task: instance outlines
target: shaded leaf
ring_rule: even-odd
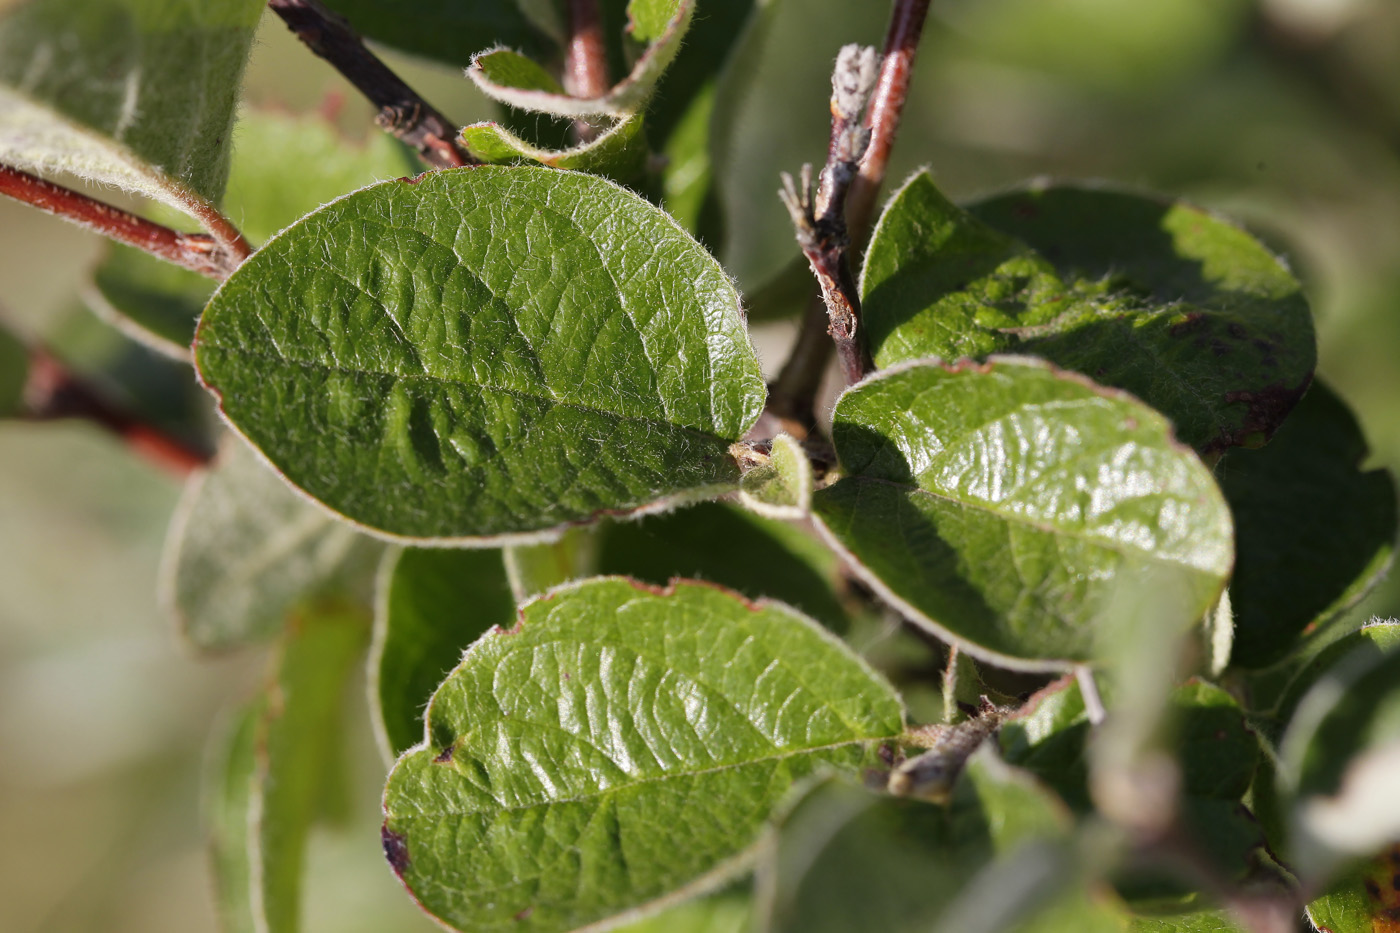
[[[182,633],[199,649],[223,650],[258,641],[279,631],[292,607],[310,598],[337,595],[367,604],[374,568],[384,547],[304,501],[242,442],[231,438],[224,443],[215,466],[190,478],[167,537],[161,585],[161,599],[177,617]]]
[[[390,863],[425,909],[453,927],[475,930],[569,930],[713,885],[734,871],[793,782],[824,766],[850,771],[874,761],[874,746],[903,732],[902,711],[893,690],[815,623],[779,605],[748,602],[715,587],[686,582],[659,592],[624,579],[604,578],[566,587],[522,608],[518,625],[478,640],[429,704],[427,746],[400,759],[386,787],[384,839]]]
[[[862,278],[863,315],[875,360],[880,367],[929,356],[950,360],[1008,353],[1033,355],[1131,392],[1170,417],[1181,439],[1208,453],[1239,445],[1255,447],[1266,442],[1310,383],[1316,355],[1311,317],[1298,282],[1273,255],[1247,233],[1197,208],[1117,192],[1071,187],[1039,187],[994,198],[965,211],[948,202],[925,171],[915,176],[890,200],[873,236]]]
[[[0,418],[11,417],[19,414],[24,405],[24,391],[28,376],[29,366],[29,349],[21,340],[4,327],[0,325]]]
[[[1103,649],[1100,617],[1123,585],[1143,586],[1149,578],[1173,598],[1165,624],[1184,628],[1198,620],[1218,595],[1231,565],[1230,514],[1213,480],[1195,455],[1176,443],[1164,418],[1135,400],[1034,361],[1002,357],[988,365],[944,367],[935,363],[912,364],[880,373],[847,391],[837,402],[833,433],[837,454],[847,475],[814,495],[814,515],[857,574],[907,617],[977,657],[1014,669],[1056,669],[1096,657]]]
[[[637,510],[677,496],[700,496],[739,479],[727,447],[755,423],[765,392],[730,280],[711,257],[657,208],[601,178],[540,168],[483,167],[431,173],[415,183],[390,182],[352,193],[302,220],[262,248],[221,287],[201,321],[196,340],[196,363],[229,420],[295,483],[332,510],[384,534],[419,539],[495,539],[557,529],[610,512]]]
[[[487,164],[539,164],[604,176],[625,185],[638,187],[645,178],[649,152],[641,114],[636,114],[621,119],[592,140],[569,149],[549,150],[536,147],[497,123],[480,123],[469,125],[462,130],[462,140],[473,157]]]
[[[658,16],[665,15],[665,28],[654,34],[648,30],[643,33],[651,42],[634,64],[629,74],[601,97],[588,99],[569,96],[544,68],[522,55],[505,48],[493,49],[473,57],[466,74],[484,94],[501,103],[524,110],[559,116],[601,116],[624,117],[641,111],[654,92],[656,85],[680,49],[680,44],[689,27],[694,9],[694,0],[654,0],[645,21],[654,25]]]
[[[816,294],[817,285],[806,259],[799,255],[795,260],[787,265],[754,293],[746,298],[746,310],[751,321],[760,322],[793,317],[803,312]]]
[[[345,16],[355,30],[364,36],[410,53],[461,67],[468,65],[474,52],[495,45],[511,46],[534,56],[544,56],[556,50],[555,42],[525,8],[528,4],[514,0],[339,0],[324,0],[325,5]]]
[[[375,640],[370,659],[371,707],[381,748],[394,758],[424,739],[423,715],[431,694],[457,664],[468,646],[493,626],[509,627],[515,613],[515,603],[499,550],[407,549],[386,555],[380,578],[380,593],[375,625]]]
[[[1396,492],[1391,476],[1384,469],[1362,470],[1369,449],[1349,408],[1326,385],[1315,383],[1268,446],[1259,451],[1231,451],[1215,470],[1235,519],[1238,555],[1230,587],[1235,625],[1232,665],[1249,668],[1267,667],[1299,649],[1302,636],[1318,633],[1370,590],[1392,562],[1397,520]]]
[[[262,243],[281,229],[334,198],[372,182],[419,172],[413,153],[386,134],[373,134],[362,143],[350,142],[324,118],[257,111],[246,114],[236,127],[236,143],[225,201],[226,212],[235,218],[251,243]],[[98,299],[89,301],[93,309],[152,347],[178,358],[186,358],[200,312],[214,291],[214,283],[202,276],[130,247],[115,244],[93,274]]]
[[[844,632],[848,625],[847,615],[833,589],[838,563],[829,550],[796,527],[748,513],[725,503],[703,503],[667,514],[603,526],[597,567],[599,573],[628,575],[660,586],[677,577],[702,579],[737,591],[752,599],[772,598],[786,603],[811,616],[833,631]]]
[[[0,160],[43,173],[59,171],[149,196],[196,217],[219,199],[225,185],[234,109],[254,30],[265,4],[262,0],[29,0],[0,18]]]
[[[1345,660],[1353,656],[1378,660],[1386,653],[1400,649],[1400,623],[1390,620],[1372,620],[1360,629],[1330,644],[1298,669],[1280,696],[1273,713],[1278,722],[1285,725],[1290,722],[1304,696],[1320,679],[1334,670]]]
[[[740,481],[740,500],[745,506],[766,517],[781,519],[801,519],[810,511],[811,499],[814,483],[812,465],[800,443],[789,435],[781,434],[774,438],[765,462],[760,462],[745,472]]]

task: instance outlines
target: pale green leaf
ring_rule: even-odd
[[[372,182],[419,172],[411,151],[385,134],[373,134],[361,143],[349,141],[322,117],[256,111],[245,114],[235,128],[235,144],[224,208],[251,243],[258,244],[326,202]],[[97,296],[89,301],[93,309],[144,342],[174,357],[187,358],[197,318],[215,289],[209,279],[127,246],[115,245],[94,274]]]
[[[845,477],[814,494],[814,515],[858,575],[909,618],[976,657],[1020,669],[1061,669],[1102,655],[1106,613],[1121,590],[1152,584],[1171,598],[1162,624],[1182,630],[1199,619],[1220,593],[1232,560],[1230,515],[1212,477],[1192,452],[1177,444],[1164,417],[1134,399],[1033,361],[1003,357],[987,365],[946,367],[933,363],[911,364],[875,375],[845,393],[837,403],[833,432]]]
[[[772,440],[771,450],[764,459],[745,471],[740,483],[740,501],[758,514],[771,518],[801,520],[809,512],[814,481],[811,463],[799,442],[787,434],[780,434]]]
[[[695,5],[694,0],[651,0],[655,9],[647,22],[656,22],[655,16],[665,16],[665,27],[659,30],[627,75],[602,96],[595,98],[579,98],[568,95],[544,69],[524,56],[506,49],[493,49],[474,57],[466,74],[482,92],[501,103],[524,110],[559,116],[601,116],[624,117],[638,112],[644,108],[669,65],[675,58],[690,24]]]
[[[1217,452],[1236,445],[1256,447],[1265,443],[1309,385],[1316,357],[1312,320],[1299,283],[1271,253],[1244,231],[1192,206],[1097,189],[1044,186],[997,197],[965,211],[945,199],[926,171],[915,176],[890,201],[873,236],[862,277],[863,316],[875,361],[881,367],[929,356],[952,360],[1010,353],[1038,356],[1107,385],[1130,391],[1171,418],[1181,439],[1204,451]]]
[[[225,735],[220,733],[211,768],[206,776],[203,805],[204,826],[213,878],[215,901],[222,933],[251,933],[255,931],[250,840],[250,816],[253,800],[259,734],[266,712],[265,698],[261,696],[235,715]]]
[[[1225,455],[1216,472],[1235,519],[1238,555],[1230,587],[1235,626],[1231,664],[1252,669],[1272,665],[1303,647],[1304,633],[1310,638],[1328,635],[1329,622],[1338,618],[1376,584],[1392,561],[1397,520],[1396,491],[1390,474],[1384,469],[1362,469],[1369,452],[1359,426],[1343,401],[1316,381],[1268,446],[1258,451],[1237,450]]]
[[[228,153],[235,105],[254,30],[265,4],[262,0],[28,0],[0,18],[0,161],[43,173],[63,172],[149,196],[196,217],[221,197],[228,169]]]
[[[718,263],[659,209],[601,178],[541,168],[482,167],[431,173],[415,183],[389,182],[356,192],[306,217],[260,250],[224,284],[204,314],[196,339],[196,363],[229,420],[296,484],[334,511],[384,534],[417,539],[496,539],[554,530],[610,512],[638,510],[680,496],[701,496],[737,482],[738,472],[727,449],[757,420],[765,396],[759,366],[743,327],[737,294]]]
[[[1248,929],[1240,924],[1225,910],[1198,910],[1185,913],[1162,916],[1140,916],[1134,917],[1128,929],[1133,933],[1248,933]]]
[[[555,51],[555,43],[531,14],[528,0],[325,0],[325,5],[343,15],[360,35],[407,52],[461,67],[469,63],[474,52],[495,45],[504,45],[542,56]]]
[[[367,604],[374,567],[384,546],[325,514],[296,494],[243,443],[231,437],[223,446],[215,465],[190,479],[167,537],[161,588],[162,600],[179,620],[181,631],[195,646],[207,650],[229,649],[262,639],[278,631],[292,607],[308,598],[337,595]]]
[[[374,645],[369,662],[371,707],[381,748],[393,758],[424,739],[423,714],[431,694],[458,663],[467,647],[492,626],[510,627],[516,607],[499,550],[407,549],[386,555],[380,578]]]
[[[24,405],[24,392],[29,370],[29,349],[21,340],[4,327],[0,325],[0,418],[11,417],[19,413]]]
[[[539,544],[510,546],[503,549],[504,563],[511,590],[517,603],[522,603],[562,583],[598,574],[598,554],[603,526],[571,527],[556,540]]]
[[[429,743],[399,760],[386,787],[384,839],[388,859],[420,904],[449,926],[466,930],[565,931],[636,910],[657,909],[669,898],[713,886],[738,869],[762,833],[766,819],[796,781],[822,767],[852,771],[873,762],[876,745],[902,734],[903,712],[893,690],[815,623],[778,604],[751,603],[713,586],[685,582],[661,592],[624,579],[603,578],[564,588],[524,607],[514,628],[493,631],[474,644],[434,697],[427,713]]]
[[[473,157],[487,164],[537,164],[601,175],[623,184],[638,187],[645,178],[649,153],[641,114],[636,114],[621,119],[592,140],[570,149],[550,150],[537,148],[499,124],[487,122],[469,125],[462,130],[461,139]]]

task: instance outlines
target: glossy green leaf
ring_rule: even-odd
[[[1400,842],[1400,799],[1394,791],[1400,776],[1400,647],[1378,653],[1364,648],[1349,654],[1319,679],[1298,704],[1280,748],[1279,784],[1282,797],[1292,801],[1290,841],[1293,859],[1305,884],[1324,880],[1348,859],[1369,857],[1384,847]]]
[[[1069,821],[1063,806],[1022,773],[1009,769],[986,750],[972,757],[947,806],[876,795],[833,779],[817,785],[779,824],[777,843],[759,876],[768,929],[775,933],[877,930],[890,932],[975,929],[991,907],[999,914],[995,930],[1051,930],[1059,927],[1035,922],[1036,907],[1053,898],[1048,889],[1063,879],[1067,853],[1059,845],[1068,836]],[[1038,890],[979,890],[977,883],[984,869],[1019,859],[1022,879]],[[1078,929],[1099,929],[1085,911]],[[1000,901],[995,906],[987,902],[988,895]]]
[[[617,577],[568,586],[524,607],[513,629],[493,631],[474,644],[428,706],[428,744],[400,759],[386,787],[384,838],[389,861],[424,909],[453,927],[474,930],[564,931],[640,909],[656,909],[669,898],[717,884],[741,865],[773,809],[800,778],[827,767],[850,771],[875,762],[875,746],[902,734],[903,712],[893,690],[815,623],[778,604],[751,603],[715,586],[682,582],[663,592]]]
[[[1392,933],[1400,923],[1400,844],[1388,847],[1377,856],[1360,864],[1307,905],[1307,917],[1317,929],[1326,933]]]
[[[964,211],[945,199],[926,171],[915,176],[891,200],[873,235],[862,277],[863,314],[876,364],[883,367],[932,355],[947,360],[1013,353],[1038,356],[1107,385],[1128,390],[1172,419],[1179,437],[1198,449],[1214,453],[1236,445],[1256,447],[1266,442],[1310,383],[1316,355],[1311,316],[1300,286],[1280,261],[1247,233],[1195,207],[1109,191],[1069,187],[1039,187],[995,198]]]
[[[161,588],[161,599],[177,617],[182,632],[193,645],[205,650],[224,650],[260,640],[279,631],[291,608],[309,598],[334,594],[367,604],[373,570],[384,547],[304,501],[238,439],[227,440],[214,467],[190,479],[167,537]]]
[[[29,368],[29,349],[21,340],[4,327],[0,325],[0,418],[11,417],[19,413],[24,405],[24,390],[27,380]]]
[[[703,503],[667,514],[607,525],[601,531],[597,568],[600,573],[631,576],[660,586],[677,577],[700,579],[735,590],[752,599],[769,598],[787,603],[839,633],[846,631],[849,619],[834,591],[838,562],[828,549],[799,529],[723,503]]]
[[[637,113],[645,107],[665,71],[675,58],[690,24],[695,5],[694,0],[652,0],[653,11],[646,20],[653,23],[656,16],[664,15],[666,25],[653,36],[648,31],[649,45],[633,66],[629,74],[602,96],[595,98],[579,98],[568,95],[545,69],[526,57],[508,49],[492,49],[473,57],[466,74],[484,94],[501,103],[524,110],[559,116],[583,117],[596,115],[622,117]]]
[[[1322,384],[1315,383],[1270,444],[1260,451],[1230,451],[1215,471],[1235,517],[1238,557],[1230,587],[1235,625],[1232,664],[1248,668],[1267,667],[1299,649],[1301,638],[1324,629],[1370,590],[1392,562],[1397,520],[1396,490],[1388,471],[1361,467],[1370,454],[1357,422],[1343,401]]]
[[[416,173],[420,170],[411,152],[386,134],[373,134],[362,143],[349,141],[322,117],[256,111],[246,114],[237,125],[233,157],[224,210],[236,219],[244,235],[253,243],[263,243],[281,229],[329,201],[372,182]],[[176,358],[187,358],[199,315],[215,288],[209,279],[130,247],[113,244],[107,257],[94,273],[95,297],[89,301],[95,311],[149,345]]]
[[[499,550],[407,549],[386,555],[381,574],[374,643],[369,662],[371,709],[381,747],[393,758],[424,739],[423,712],[432,693],[458,663],[467,647],[493,626],[510,627],[516,607]]]
[[[0,18],[0,161],[41,172],[64,172],[145,195],[196,216],[221,196],[228,169],[228,147],[241,78],[255,28],[265,4],[262,0],[28,0]]]
[[[811,463],[799,442],[787,434],[780,434],[774,438],[765,462],[759,462],[744,473],[740,485],[740,501],[750,509],[768,517],[782,519],[801,519],[809,512],[814,481]]]
[[[730,280],[712,258],[660,210],[601,178],[541,168],[482,167],[431,173],[415,183],[389,182],[356,192],[306,217],[260,250],[221,287],[201,321],[196,340],[196,364],[229,420],[296,484],[329,508],[382,534],[419,539],[499,539],[558,529],[609,512],[636,511],[679,496],[700,497],[739,479],[728,449],[758,419],[765,389]]]
[[[466,66],[476,51],[496,45],[509,46],[539,57],[556,50],[555,42],[526,8],[526,3],[515,0],[325,0],[325,5],[343,15],[360,35],[407,52],[461,67]]]
[[[641,114],[636,114],[620,120],[589,142],[564,150],[549,150],[537,148],[497,123],[480,123],[469,125],[462,130],[462,141],[476,159],[489,164],[539,164],[604,176],[622,184],[638,187],[645,178],[649,152]]]
[[[1176,443],[1164,417],[1132,398],[1034,361],[1003,357],[988,365],[944,367],[935,363],[911,364],[880,373],[846,392],[836,404],[833,437],[845,477],[814,494],[813,511],[832,543],[847,555],[855,572],[909,618],[978,658],[1017,669],[1056,669],[1102,654],[1102,615],[1122,588],[1154,582],[1171,600],[1165,624],[1183,629],[1200,618],[1219,594],[1231,565],[1231,522],[1218,488],[1196,456]]]
[[[253,804],[254,779],[258,763],[259,733],[266,713],[264,697],[260,697],[236,714],[226,735],[220,735],[213,765],[206,776],[203,805],[204,822],[214,885],[215,903],[222,933],[253,933],[257,929],[252,892],[253,869],[250,857],[250,817]]]

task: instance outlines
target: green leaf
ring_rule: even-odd
[[[601,526],[572,527],[554,541],[533,545],[518,545],[504,548],[502,554],[511,590],[517,603],[522,603],[568,581],[596,575],[597,571]]]
[[[204,314],[196,339],[196,363],[228,419],[297,485],[331,509],[383,534],[418,539],[502,539],[557,529],[611,512],[639,510],[680,496],[699,497],[738,481],[728,447],[754,424],[765,400],[762,376],[742,323],[737,293],[719,265],[659,209],[601,178],[540,168],[483,167],[431,173],[415,183],[391,182],[360,190],[314,213],[272,240],[225,282]]]
[[[1387,470],[1361,468],[1370,454],[1358,424],[1344,402],[1322,383],[1315,383],[1270,444],[1261,451],[1231,451],[1215,470],[1235,518],[1238,557],[1230,588],[1235,624],[1232,664],[1248,668],[1266,667],[1299,650],[1302,635],[1315,635],[1363,597],[1381,577],[1392,561],[1397,520],[1396,489]]]
[[[1400,841],[1400,800],[1394,792],[1400,769],[1400,648],[1392,647],[1381,653],[1364,649],[1352,652],[1319,678],[1299,703],[1280,747],[1279,787],[1282,798],[1291,801],[1290,840],[1293,860],[1305,885],[1325,880],[1349,859],[1369,857],[1382,848]]]
[[[219,199],[224,187],[235,104],[253,34],[265,4],[262,0],[31,0],[10,11],[0,22],[0,161],[44,173],[60,171],[151,197],[197,217]]]
[[[863,315],[875,360],[880,367],[923,357],[983,359],[996,352],[1034,355],[1134,394],[1173,419],[1178,436],[1200,450],[1214,453],[1236,445],[1256,447],[1265,443],[1309,385],[1316,358],[1312,321],[1299,284],[1279,261],[1246,232],[1189,205],[1096,189],[1043,186],[998,197],[964,211],[947,201],[925,171],[915,176],[892,198],[873,236],[862,278]]]
[[[462,130],[462,140],[472,155],[480,161],[490,164],[539,164],[604,176],[625,185],[639,187],[645,178],[649,153],[641,115],[637,114],[620,120],[589,142],[564,150],[549,150],[537,148],[499,124],[487,122],[469,125]]]
[[[1307,905],[1308,918],[1317,929],[1333,933],[1392,933],[1400,919],[1400,871],[1400,845],[1394,845],[1350,871],[1327,891]]]
[[[1183,629],[1200,619],[1219,594],[1231,565],[1231,521],[1218,487],[1196,456],[1176,443],[1164,417],[1132,398],[1029,359],[1001,358],[983,366],[914,363],[875,375],[844,393],[837,403],[832,437],[846,476],[814,494],[813,510],[830,541],[848,557],[856,574],[913,621],[978,658],[1013,669],[1061,669],[1103,654],[1104,614],[1118,592],[1156,582],[1168,595],[1162,619]]]
[[[1088,792],[1089,777],[1086,747],[1092,728],[1076,677],[1069,675],[1056,681],[1034,694],[999,730],[998,739],[1001,752],[1008,763],[1034,775],[1057,793],[1075,812],[1088,813],[1094,808]]]
[[[752,930],[751,915],[753,911],[750,885],[745,884],[681,903],[660,913],[616,929],[621,933],[748,933]]]
[[[28,379],[29,363],[29,349],[20,339],[4,327],[0,325],[0,418],[12,417],[20,413],[24,406],[24,390]]]
[[[1199,910],[1188,913],[1166,916],[1142,916],[1134,917],[1128,928],[1133,933],[1248,933],[1247,929],[1239,924],[1227,910]]]
[[[427,745],[400,758],[386,787],[384,838],[388,859],[420,904],[434,916],[459,930],[569,931],[712,886],[737,870],[761,835],[765,821],[796,780],[827,766],[849,771],[874,762],[875,746],[902,734],[903,713],[894,691],[817,624],[777,604],[751,603],[716,587],[685,582],[661,592],[624,579],[604,578],[566,587],[522,608],[517,626],[494,631],[475,643],[429,704]]]
[[[1283,724],[1290,722],[1304,696],[1320,680],[1345,660],[1353,655],[1378,660],[1389,651],[1400,650],[1400,623],[1392,620],[1373,620],[1357,631],[1349,634],[1328,645],[1297,670],[1281,694],[1273,711],[1276,719]]]
[[[367,604],[370,578],[384,546],[328,516],[299,497],[244,444],[232,438],[224,444],[215,466],[190,478],[168,535],[161,586],[162,600],[178,618],[182,633],[198,648],[217,652],[266,638],[280,630],[291,608],[309,598],[336,595]]]
[[[740,501],[755,512],[770,518],[801,520],[809,512],[814,481],[811,463],[799,442],[786,433],[773,438],[770,452],[766,455],[756,452],[759,462],[744,472],[740,484]]]
[[[460,660],[465,649],[492,626],[509,627],[515,615],[515,603],[499,550],[407,549],[387,554],[380,575],[380,593],[375,625],[375,638],[369,664],[372,713],[382,750],[394,758],[424,739],[423,711],[433,692]]]
[[[746,309],[750,322],[762,322],[795,317],[803,312],[816,294],[817,284],[806,258],[799,256],[750,296],[746,296]]]
[[[250,818],[253,806],[254,780],[257,767],[259,732],[266,713],[265,699],[260,697],[236,714],[225,735],[221,735],[214,765],[206,776],[203,805],[204,825],[213,877],[216,906],[222,933],[254,933],[257,927],[254,917],[250,839]]]
[[[988,908],[987,895],[1004,902],[1015,896],[1003,886],[995,892],[976,889],[980,874],[991,866],[1031,856],[1039,875],[1038,892],[1029,891],[993,929],[1047,930],[1055,927],[1036,923],[1032,916],[1048,899],[1044,882],[1064,873],[1064,852],[1059,845],[1069,834],[1069,819],[1060,804],[1023,774],[1008,768],[987,750],[973,756],[947,807],[913,799],[878,796],[834,779],[818,784],[779,824],[777,842],[760,873],[768,929],[774,933],[876,930],[891,932],[965,929]],[[1097,929],[1086,914],[1079,929]],[[1051,854],[1060,856],[1058,869]]]
[[[374,134],[361,144],[348,140],[322,117],[256,111],[246,114],[236,127],[236,144],[224,205],[251,243],[261,243],[304,215],[347,192],[378,181],[419,172],[411,151],[385,134]],[[96,311],[154,348],[178,358],[187,358],[199,315],[215,288],[208,279],[128,246],[114,245],[93,276],[98,295],[89,302]]]
[[[484,94],[501,103],[524,110],[558,116],[580,117],[601,115],[622,118],[641,111],[651,97],[658,82],[679,51],[681,41],[689,28],[695,0],[651,0],[653,12],[645,18],[649,24],[656,24],[656,16],[664,16],[666,25],[653,36],[648,28],[646,35],[651,41],[628,75],[602,96],[595,98],[577,98],[566,94],[553,77],[539,65],[522,55],[507,49],[493,49],[473,57],[466,74]]]
[[[835,632],[844,633],[849,625],[848,615],[833,590],[838,571],[837,561],[830,551],[798,528],[752,514],[724,503],[702,503],[669,514],[649,517],[639,521],[610,524],[602,528],[598,565],[599,573],[631,576],[660,586],[677,577],[702,579],[737,591],[752,599],[769,598],[782,601],[813,617]]]
[[[470,63],[473,52],[496,44],[520,49],[530,55],[545,56],[556,50],[555,43],[524,8],[528,4],[514,0],[324,0],[326,6],[342,14],[361,35],[412,54],[438,60],[461,68]]]

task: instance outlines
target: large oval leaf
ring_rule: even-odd
[[[719,265],[662,211],[601,178],[546,169],[483,166],[372,186],[327,205],[273,239],[223,285],[207,309],[196,335],[196,363],[229,420],[296,484],[334,511],[387,535],[423,539],[497,538],[551,529],[738,481],[728,447],[755,422],[765,399],[761,373],[743,326],[737,293]]]
[[[1244,231],[1192,206],[1117,192],[1073,187],[1039,187],[998,197],[964,211],[943,197],[927,173],[920,173],[892,198],[872,239],[862,279],[864,315],[875,360],[881,367],[926,356],[983,358],[998,352],[1039,356],[1107,385],[1129,390],[1171,418],[1181,439],[1204,451],[1264,444],[1308,386],[1316,360],[1312,320],[1298,282],[1270,252]]]
[[[1209,473],[1195,455],[1175,442],[1165,418],[1136,400],[1031,360],[1002,358],[985,365],[912,364],[880,373],[846,392],[835,407],[834,440],[846,477],[815,494],[812,509],[835,546],[845,553],[858,574],[908,617],[976,656],[1006,666],[1029,669],[1059,669],[1100,656],[1100,617],[1131,588],[1150,586],[1168,601],[1153,616],[1186,625],[1200,617],[1219,594],[1232,561],[1230,513]]]
[[[779,604],[753,603],[710,585],[682,582],[663,592],[620,578],[602,578],[563,588],[524,607],[515,628],[486,634],[436,693],[428,710],[428,744],[400,758],[386,787],[384,841],[390,862],[422,906],[448,925],[474,931],[568,931],[635,909],[659,906],[667,896],[719,882],[756,842],[770,813],[796,780],[824,766],[850,771],[875,762],[874,745],[901,735],[903,714],[894,690],[814,622]]]

